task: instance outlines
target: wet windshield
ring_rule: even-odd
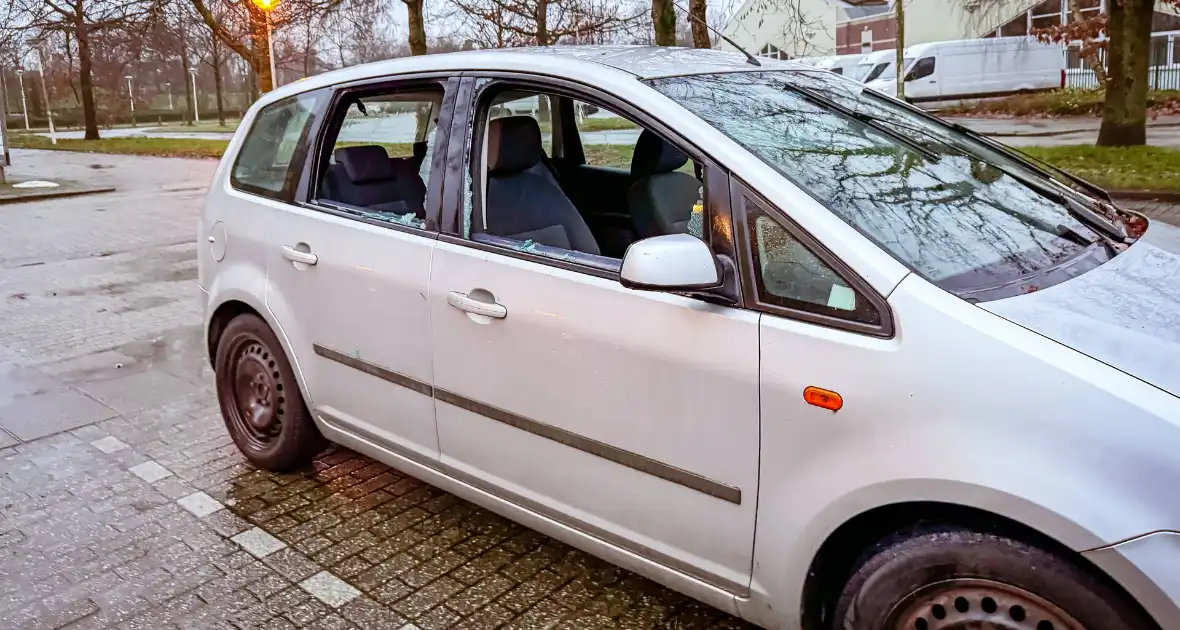
[[[1071,214],[1059,185],[959,133],[924,118],[851,82],[821,72],[745,72],[660,79],[649,82],[658,90],[686,107],[768,163],[843,219],[924,277],[961,295],[1011,283],[1083,258],[1100,265],[1109,255],[1102,236]],[[1074,266],[1074,274],[1085,270]]]

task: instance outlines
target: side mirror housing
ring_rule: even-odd
[[[709,290],[719,287],[723,284],[723,275],[719,261],[706,243],[689,234],[670,234],[645,239],[632,243],[625,252],[620,273],[620,283],[627,288],[668,292]]]

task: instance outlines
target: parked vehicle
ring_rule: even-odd
[[[849,76],[852,79],[864,83],[868,83],[895,74],[893,67],[896,62],[896,51],[892,49],[875,51],[863,56]]]
[[[199,280],[219,403],[233,441],[256,466],[278,471],[305,465],[329,439],[693,597],[770,628],[908,629],[959,628],[1153,630],[1180,628],[1180,280],[1180,229],[1113,208],[1101,191],[845,78],[801,65],[717,51],[638,47],[559,47],[430,55],[350,67],[280,87],[254,103],[221,161],[200,220]],[[588,146],[574,111],[588,102],[638,125],[607,137],[614,147]],[[543,114],[516,115],[510,104],[543,96],[550,105]],[[395,113],[370,122],[366,112],[383,102]],[[628,168],[606,159],[635,144]]]
[[[905,54],[905,96],[911,103],[938,106],[973,102],[982,99],[1064,88],[1066,78],[1065,53],[1060,45],[1039,42],[1035,37],[1003,37],[920,44],[907,48]],[[883,73],[874,79],[865,81],[869,87],[890,95],[896,94],[896,76],[892,73]]]
[[[858,54],[851,54],[847,55],[830,56],[813,58],[808,65],[833,72],[833,73],[847,76],[851,76],[865,55]]]

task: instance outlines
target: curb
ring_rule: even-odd
[[[60,191],[54,191],[36,192],[14,196],[0,196],[0,205],[4,205],[61,198],[73,197],[94,194],[113,192],[117,189],[113,187],[94,187]]]
[[[1129,190],[1112,190],[1108,191],[1112,198],[1117,200],[1140,201],[1156,201],[1180,204],[1180,191]]]

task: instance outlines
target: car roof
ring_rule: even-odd
[[[306,78],[281,87],[266,95],[262,101],[269,102],[299,93],[328,86],[399,74],[441,71],[519,71],[550,75],[601,84],[612,80],[657,78],[661,77],[757,70],[808,69],[804,64],[758,57],[759,66],[753,66],[742,53],[711,49],[647,46],[599,45],[587,46],[560,46],[468,51],[399,58],[354,66]]]

